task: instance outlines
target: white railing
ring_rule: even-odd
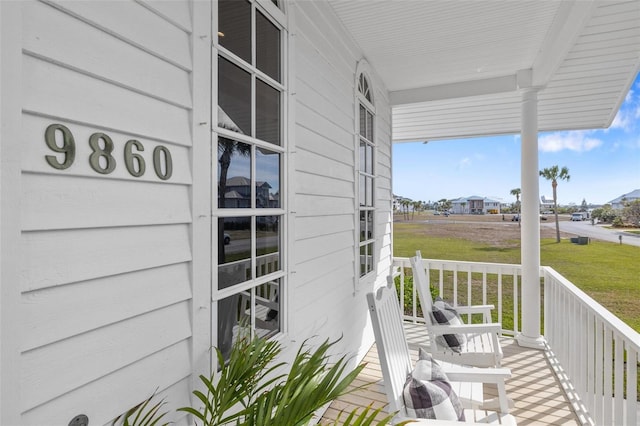
[[[440,296],[456,305],[468,305],[491,304],[495,305],[493,321],[503,323],[503,333],[514,335],[519,332],[521,321],[519,298],[521,291],[521,266],[513,264],[483,263],[445,260],[423,259],[423,263],[430,273],[428,275],[432,287],[438,290]],[[417,292],[412,284],[410,258],[394,257],[393,267],[399,269],[400,279],[399,297],[404,303],[405,320],[422,323],[423,319],[419,309]]]
[[[578,404],[582,405],[596,425],[637,425],[637,375],[640,347],[640,335],[614,315],[550,267],[544,267],[544,335],[550,350],[558,361],[559,377],[566,376],[570,382],[569,392],[573,391],[579,397]]]
[[[638,376],[638,367],[640,348],[640,335],[553,269],[542,266],[541,277],[544,283],[543,300],[544,312],[544,335],[551,364],[582,421],[597,425],[636,425],[638,420]],[[444,298],[456,304],[495,304],[494,320],[502,323],[505,334],[518,334],[521,321],[520,303],[521,285],[521,265],[423,259],[432,286]],[[399,276],[399,296],[403,304],[406,321],[423,322],[416,291],[412,285],[411,266],[408,258],[395,257],[393,261],[394,270]]]

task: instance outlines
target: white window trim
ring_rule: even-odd
[[[289,306],[290,295],[288,285],[290,248],[288,227],[291,221],[287,214],[289,194],[288,183],[290,174],[287,156],[289,151],[288,142],[291,129],[289,107],[289,90],[286,86],[290,80],[289,39],[290,18],[284,11],[287,4],[282,4],[283,10],[279,9],[269,0],[248,0],[253,6],[251,19],[255,21],[255,12],[258,8],[281,32],[281,83],[257,69],[255,65],[248,64],[218,43],[217,37],[213,37],[211,43],[211,90],[212,96],[210,156],[209,167],[209,176],[212,182],[210,189],[210,255],[210,300],[211,310],[210,325],[211,345],[217,345],[217,302],[233,294],[257,287],[272,280],[279,280],[283,296],[280,300],[281,308],[280,331],[270,339],[281,340],[288,330]],[[225,136],[252,145],[252,151],[259,146],[281,154],[281,178],[280,185],[281,203],[279,208],[255,208],[255,197],[252,195],[251,208],[243,209],[222,209],[218,207],[217,164],[215,152],[218,136]],[[282,215],[283,226],[280,232],[281,256],[281,270],[249,280],[222,290],[218,290],[218,240],[217,219],[223,217],[246,216],[251,218],[253,228],[255,231],[255,216]],[[237,133],[217,126],[218,72],[218,56],[222,57],[237,65],[242,64],[241,68],[251,73],[252,85],[252,111],[255,110],[255,80],[259,78],[266,83],[281,91],[281,112],[282,124],[280,145],[269,143],[248,135]],[[212,35],[217,33],[217,5],[214,1],[211,12],[212,20]],[[255,162],[251,162],[252,183],[255,179]],[[255,233],[251,241],[252,253],[255,253]],[[252,58],[255,58],[255,40],[252,41]],[[252,134],[255,134],[255,117],[252,119]],[[252,254],[251,267],[255,272],[255,259]],[[252,39],[256,36],[252,32]]]
[[[376,133],[376,113],[374,92],[373,88],[372,69],[369,64],[364,58],[357,62],[354,84],[354,121],[355,125],[354,140],[354,186],[355,190],[354,205],[354,260],[354,292],[357,292],[359,288],[374,281],[377,274],[377,265],[378,261],[377,248],[379,240],[376,230],[376,203],[377,191],[376,186],[377,182],[376,175],[377,144],[375,143]],[[360,271],[360,214],[361,210],[360,205],[360,200],[363,195],[360,191],[359,187],[361,166],[359,153],[360,145],[360,105],[363,105],[373,116],[373,126],[372,155],[373,166],[372,209],[366,209],[374,211],[373,223],[374,231],[372,240],[373,241],[372,266],[371,271],[361,276]],[[361,74],[365,76],[369,84],[369,90],[373,102],[368,101],[365,97],[359,90],[359,82]]]

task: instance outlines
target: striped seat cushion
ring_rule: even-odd
[[[446,375],[436,361],[424,350],[420,348],[419,359],[412,372],[408,376],[403,391],[403,395],[406,412],[409,417],[443,420],[465,421],[464,411],[458,398],[451,386]]]
[[[457,311],[440,297],[436,297],[433,303],[432,308],[431,315],[435,323],[443,325],[461,325],[463,323]],[[447,334],[436,336],[437,344],[443,347],[449,347],[452,351],[460,353],[466,342],[466,336],[463,334]]]

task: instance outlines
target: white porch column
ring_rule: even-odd
[[[525,88],[522,93],[521,116],[521,251],[522,277],[522,295],[521,299],[522,315],[522,331],[517,337],[518,343],[522,346],[537,348],[543,348],[544,340],[540,333],[540,278],[539,274],[540,266],[540,234],[539,211],[539,182],[538,145],[537,88]]]

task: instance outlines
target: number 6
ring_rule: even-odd
[[[144,147],[139,141],[135,140],[129,140],[125,145],[124,154],[125,164],[128,171],[132,176],[137,177],[142,176],[145,172],[145,167],[146,169],[144,158],[139,154],[134,154],[132,151],[134,146],[138,152],[144,151]],[[136,172],[135,162],[137,161],[138,166]]]

